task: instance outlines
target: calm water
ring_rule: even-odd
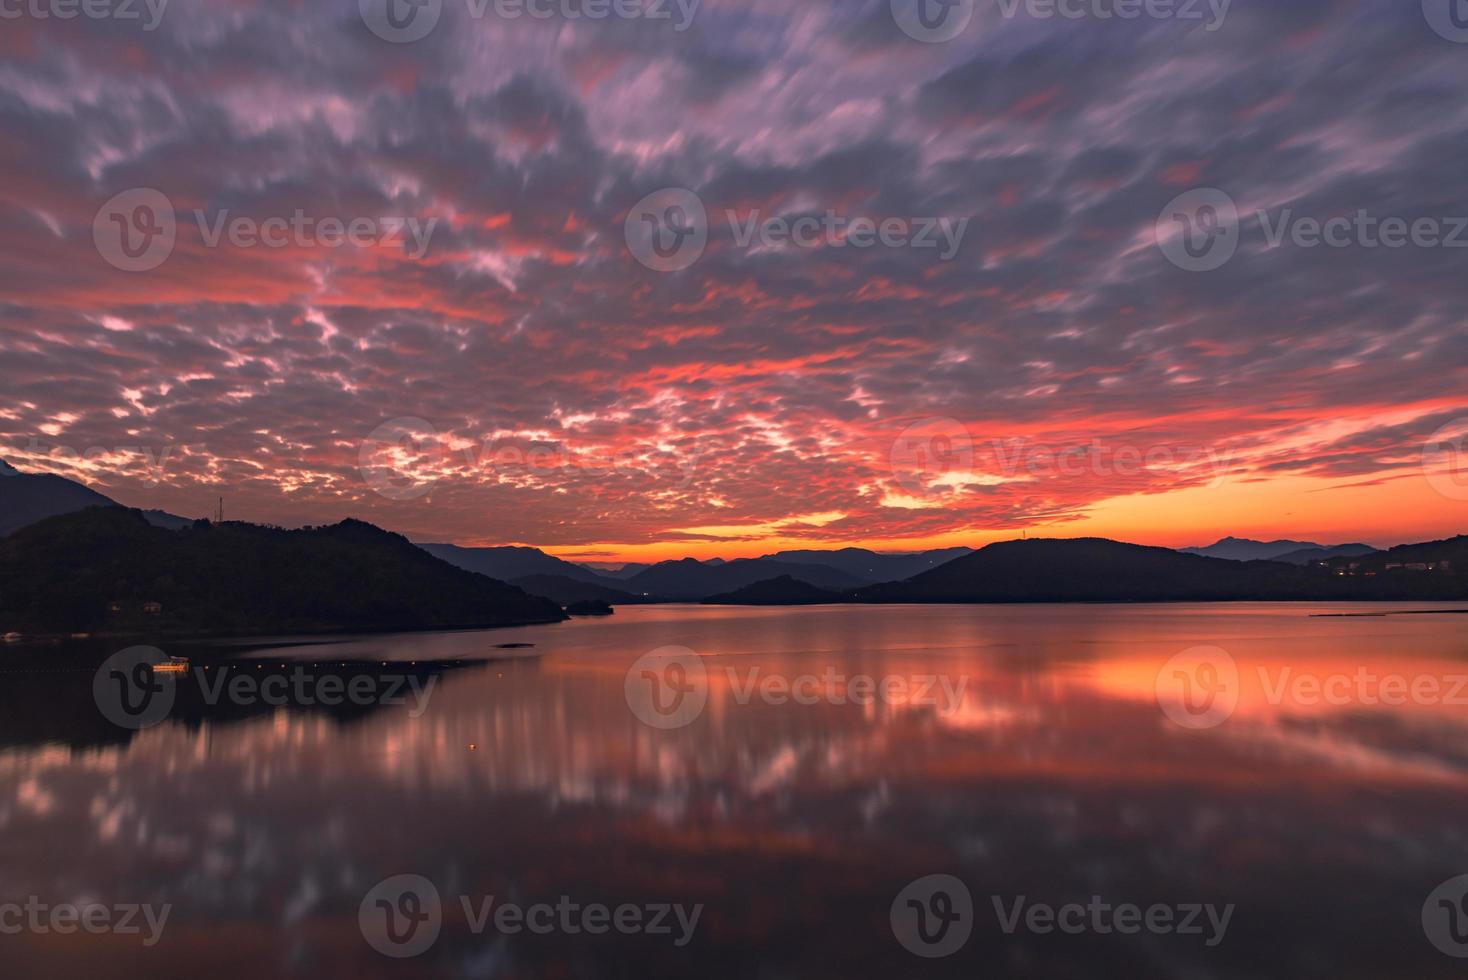
[[[1468,869],[1468,690],[1468,615],[1313,618],[1354,607],[1258,604],[1225,606],[829,607],[788,610],[669,607],[625,608],[610,619],[483,633],[388,637],[273,652],[268,657],[405,661],[496,655],[510,659],[435,674],[425,700],[358,709],[181,710],[137,733],[95,718],[89,673],[8,676],[0,755],[0,902],[172,906],[155,946],[138,936],[25,930],[0,936],[5,976],[722,977],[1451,977],[1468,967],[1434,947],[1422,916],[1432,890]],[[1103,903],[1234,908],[1222,933],[1006,930],[993,903],[1011,910],[1022,895],[1025,906]],[[671,934],[587,929],[511,932],[466,915],[491,895],[497,904],[630,905],[649,923],[657,905],[703,906],[689,938],[670,913]],[[941,958],[915,956],[893,932],[893,903],[915,879],[950,874],[970,892],[899,909],[950,914],[958,949]],[[394,940],[431,907],[378,884],[405,873],[431,881],[440,898],[439,935],[418,956],[392,959],[373,948],[394,915]],[[696,652],[706,685],[687,673],[627,676],[635,660],[670,644]],[[640,721],[655,695],[666,708],[680,687],[688,698],[665,730]],[[62,731],[47,706],[82,699],[94,718]],[[851,703],[862,678],[899,678],[869,704]],[[1439,940],[1450,945],[1465,927],[1444,907]],[[1391,675],[1418,684],[1406,697],[1369,679]],[[793,681],[805,704],[778,696]]]

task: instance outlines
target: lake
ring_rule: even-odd
[[[362,638],[250,652],[244,668],[214,664],[157,684],[166,712],[133,725],[110,722],[109,691],[132,675],[73,671],[8,673],[0,742],[0,954],[8,977],[700,977],[1461,977],[1467,948],[1468,853],[1468,619],[1450,604],[1258,605],[704,607],[622,607],[610,618],[498,631]]]

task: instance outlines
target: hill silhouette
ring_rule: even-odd
[[[81,484],[53,474],[32,474],[19,471],[0,460],[0,537],[6,536],[20,529],[50,517],[91,507],[115,505],[111,499]]]
[[[748,605],[803,605],[839,602],[845,597],[842,593],[823,589],[785,575],[752,584],[725,594],[708,597],[702,600],[703,604]]]
[[[839,591],[853,590],[869,583],[858,577],[825,565],[788,563],[764,559],[745,559],[716,563],[687,559],[662,562],[640,572],[624,582],[622,586],[629,591],[676,600],[700,600],[708,596],[723,594],[759,582],[784,576],[824,589]]]
[[[325,527],[288,530],[241,523],[212,524],[203,520],[176,532],[153,526],[141,512],[115,507],[98,507],[46,519],[0,541],[0,630],[56,632],[148,629],[222,634],[466,628],[557,622],[566,618],[559,605],[496,580],[458,569],[427,554],[403,537],[354,519]],[[162,610],[144,611],[146,603],[158,603]]]
[[[1186,554],[1166,549],[1092,538],[1068,540],[1036,539],[998,543],[903,582],[877,585],[856,592],[856,602],[1048,602],[1396,599],[1468,599],[1464,565],[1468,565],[1468,538],[1403,547],[1349,561],[1370,563],[1384,572],[1370,577],[1349,574],[1348,559],[1337,559],[1343,568],[1303,567],[1275,561],[1239,561]],[[1389,562],[1421,562],[1462,554],[1463,558],[1436,572],[1385,574]]]

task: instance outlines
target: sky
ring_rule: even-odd
[[[386,9],[387,0],[89,0],[88,14],[62,0],[0,0],[0,459],[81,479],[123,503],[203,517],[224,497],[226,517],[292,526],[359,517],[422,541],[535,545],[566,557],[605,561],[756,555],[788,547],[924,548],[1034,536],[1099,535],[1168,546],[1203,545],[1225,534],[1384,545],[1468,532],[1468,335],[1468,35],[1445,0],[1152,0],[1125,17],[1103,0],[970,0],[913,10],[914,0],[618,0],[434,0]]]

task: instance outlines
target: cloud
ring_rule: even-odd
[[[688,32],[654,22],[468,19],[456,4],[424,42],[392,45],[367,32],[351,2],[172,5],[154,33],[91,20],[17,22],[0,73],[0,366],[0,446],[13,462],[45,468],[58,447],[105,449],[79,472],[129,502],[199,514],[223,491],[240,516],[289,524],[357,516],[436,540],[649,544],[711,527],[868,542],[1085,519],[1121,495],[1161,495],[1212,484],[1212,471],[1158,465],[992,478],[993,468],[910,474],[892,461],[893,446],[914,418],[955,419],[991,468],[996,444],[1212,451],[1231,460],[1226,495],[1280,477],[1389,482],[1414,469],[1422,440],[1456,409],[1464,362],[1462,253],[1451,249],[1269,248],[1259,215],[1448,217],[1465,202],[1464,52],[1431,32],[1413,4],[1318,2],[1236,8],[1217,32],[1178,22],[1050,22],[1004,17],[990,4],[948,45],[919,45],[894,28],[885,2],[704,4]],[[401,247],[210,247],[195,216],[264,219],[302,212],[313,218],[436,220],[423,256]],[[955,257],[919,248],[741,245],[729,220],[822,218],[830,210],[848,218],[968,220]],[[1174,268],[1150,240],[1161,207],[1193,185],[1223,188],[1244,211],[1241,248],[1228,266],[1203,275]],[[709,247],[690,269],[663,275],[638,264],[621,237],[631,207],[668,185],[695,190],[710,212]],[[93,244],[93,220],[104,201],[134,186],[159,189],[178,211],[177,244],[157,270],[132,274],[109,266]],[[453,445],[428,496],[399,502],[375,494],[357,471],[361,441],[393,418],[426,419]],[[121,462],[118,447],[171,448],[161,487]]]

